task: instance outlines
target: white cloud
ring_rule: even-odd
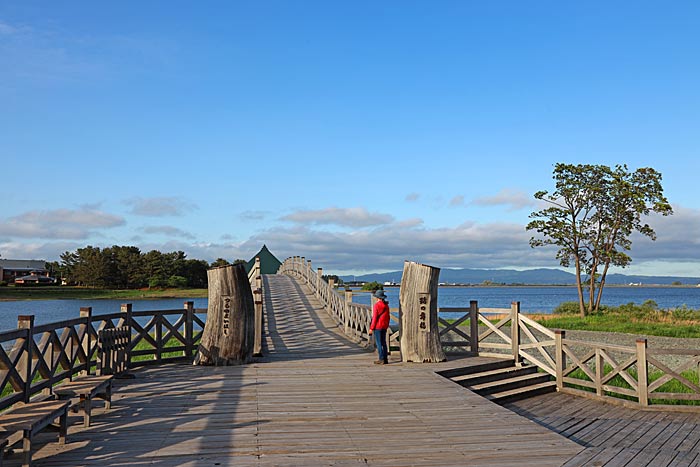
[[[464,204],[464,196],[459,195],[452,198],[449,203],[450,207],[456,207],[463,206]]]
[[[189,203],[178,197],[159,197],[143,198],[138,197],[126,200],[123,203],[132,207],[131,213],[142,216],[152,217],[181,216],[190,211],[196,209],[196,205]]]
[[[644,220],[656,231],[657,240],[653,241],[638,234],[631,237],[633,242],[630,256],[633,260],[633,265],[637,260],[646,261],[670,261],[682,263],[700,261],[700,238],[697,233],[700,232],[700,210],[687,208],[679,206],[673,206],[674,214],[670,216],[653,215]],[[700,268],[696,274],[700,277]]]
[[[414,192],[409,194],[405,197],[405,201],[410,202],[416,202],[420,198],[420,194]]]
[[[143,232],[149,234],[161,234],[172,237],[178,237],[188,239],[195,239],[195,236],[190,233],[178,228],[170,226],[147,226],[140,229]]]
[[[19,30],[19,29],[4,22],[0,21],[0,35],[7,35],[7,36],[16,34]]]
[[[0,223],[0,235],[11,237],[64,239],[84,239],[94,234],[96,229],[104,229],[124,225],[126,221],[122,218],[99,210],[83,207],[76,210],[66,209],[48,210],[44,211],[40,210],[30,211],[15,217],[11,217]]]
[[[345,233],[331,233],[300,226],[287,229],[271,230],[252,237],[247,243],[256,245],[264,242],[274,251],[279,250],[282,256],[304,255],[319,262],[323,267],[340,270],[384,270],[401,269],[404,260],[409,259],[436,265],[440,267],[498,267],[516,264],[525,259],[528,265],[553,266],[553,254],[530,249],[528,242],[529,237],[521,225],[509,224],[485,224],[467,223],[454,228],[427,229],[419,227],[420,223],[394,223],[372,230],[364,230]]]
[[[51,261],[56,261],[60,260],[60,254],[66,251],[72,251],[85,246],[85,244],[73,242],[49,242],[45,243],[35,242],[0,242],[0,254],[3,259],[33,259]]]
[[[239,216],[240,219],[246,221],[260,221],[265,220],[270,213],[267,211],[256,211],[253,210],[242,212]]]
[[[394,218],[388,214],[376,213],[370,213],[364,208],[334,208],[319,210],[306,210],[298,211],[283,217],[281,220],[303,225],[336,225],[346,227],[353,227],[357,228],[384,225],[393,222]]]
[[[528,242],[532,233],[525,230],[524,225],[513,223],[481,223],[471,220],[455,227],[427,228],[420,219],[406,219],[368,228],[360,228],[345,232],[330,232],[308,225],[299,225],[262,231],[242,242],[223,241],[215,242],[193,242],[182,236],[166,242],[156,242],[131,239],[132,243],[145,251],[156,249],[164,252],[181,250],[186,252],[189,258],[211,261],[219,257],[230,259],[250,259],[264,243],[281,260],[293,255],[305,256],[324,269],[336,273],[370,271],[401,270],[404,260],[413,260],[443,268],[558,267],[555,247],[531,249]],[[657,242],[635,237],[631,253],[633,259],[632,267],[621,272],[643,271],[644,274],[700,276],[700,239],[696,236],[700,228],[700,210],[675,207],[676,215],[668,217],[657,216],[649,219],[658,234]],[[21,243],[13,240],[0,244],[0,254],[5,258],[26,258],[57,259],[59,254],[86,245],[76,242]]]
[[[509,206],[509,210],[517,210],[532,207],[536,205],[535,199],[524,192],[507,189],[503,189],[496,194],[497,195],[475,198],[471,203],[475,205],[486,206],[497,206],[502,205]]]

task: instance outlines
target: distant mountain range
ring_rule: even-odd
[[[541,268],[528,270],[488,269],[441,269],[439,282],[450,284],[482,284],[486,282],[496,284],[515,285],[519,284],[528,285],[575,285],[575,278],[574,274],[557,269]],[[650,276],[615,274],[608,274],[605,284],[618,285],[670,285],[679,282],[684,285],[695,285],[700,284],[700,278],[692,277],[660,276]],[[365,282],[376,281],[381,283],[390,282],[400,282],[402,271],[370,274],[358,276],[345,276],[341,278],[345,281],[361,281]]]

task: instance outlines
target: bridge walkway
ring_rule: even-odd
[[[590,399],[559,393],[551,393],[505,405],[508,409],[572,440],[583,446],[584,450],[567,462],[564,467],[584,466],[677,467],[700,467],[700,412],[654,411],[628,408]]]
[[[317,301],[292,279],[285,276],[265,276],[265,309],[268,328],[264,357],[250,365],[230,367],[202,367],[179,363],[135,369],[135,380],[117,380],[110,413],[95,412],[92,425],[87,429],[72,419],[67,444],[59,446],[51,434],[34,455],[36,466],[64,467],[97,466],[391,466],[561,466],[583,449],[574,442],[436,375],[435,370],[453,367],[461,362],[434,364],[403,364],[394,355],[389,366],[372,365],[375,356],[342,338]],[[5,465],[18,466],[18,455],[10,455]]]

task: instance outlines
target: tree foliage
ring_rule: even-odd
[[[186,254],[181,251],[165,253],[155,250],[143,253],[135,246],[114,246],[102,249],[91,246],[80,248],[72,252],[66,251],[61,256],[61,262],[47,263],[53,273],[73,284],[90,287],[129,289],[148,287],[184,287],[203,288],[207,287],[207,270],[211,267],[205,260],[186,259]],[[227,261],[220,258],[211,265],[217,265]]]
[[[579,299],[579,309],[582,316],[599,309],[606,277],[610,266],[626,267],[632,262],[631,257],[627,253],[631,248],[631,235],[634,231],[655,241],[655,231],[641,219],[652,213],[670,215],[674,212],[663,194],[660,173],[651,168],[641,168],[631,173],[625,165],[617,165],[613,168],[602,165],[557,163],[554,169],[555,191],[538,191],[534,196],[550,206],[532,213],[526,229],[536,231],[540,236],[530,238],[530,244],[533,248],[548,245],[558,246],[556,257],[564,268],[574,265]],[[584,280],[588,289],[587,304],[584,296]]]
[[[364,283],[361,290],[366,291],[370,291],[374,292],[380,289],[383,289],[383,285],[375,281]]]

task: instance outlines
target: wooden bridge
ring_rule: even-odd
[[[491,361],[489,357],[451,358],[449,362],[437,364],[402,364],[395,352],[386,366],[371,365],[376,355],[350,339],[306,285],[286,275],[263,276],[263,306],[267,328],[263,338],[263,356],[250,365],[231,367],[200,367],[185,362],[133,367],[134,379],[116,379],[110,412],[95,409],[91,426],[83,427],[78,416],[71,414],[67,443],[59,446],[51,433],[39,435],[39,448],[33,455],[35,466],[104,466],[336,466],[363,465],[388,466],[700,466],[700,415],[696,412],[681,413],[657,412],[614,406],[561,393],[546,395],[502,407],[436,374],[440,371]],[[142,330],[167,341],[179,324],[165,324],[166,332],[154,332],[149,323]],[[20,465],[19,454],[8,454],[5,465]],[[158,348],[156,362],[166,361],[167,349]],[[163,321],[156,320],[155,329],[160,329]]]

